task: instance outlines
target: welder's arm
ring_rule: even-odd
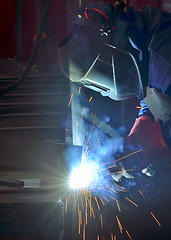
[[[131,145],[138,144],[142,150],[144,157],[147,162],[148,163],[155,162],[155,160],[165,157],[169,154],[171,153],[171,152],[168,147],[164,138],[162,130],[162,123],[160,120],[156,121],[150,117],[149,116],[145,116],[143,115],[136,119],[135,123],[129,134],[128,140]]]
[[[168,121],[164,123],[161,120],[160,123],[161,129],[163,138],[166,143],[166,144],[171,151],[171,119],[169,120]],[[144,102],[143,99],[140,103],[141,108],[138,114],[138,116],[140,119],[144,119],[139,117],[145,116],[148,116],[150,120],[150,117],[154,122],[154,118],[148,107]],[[170,96],[171,96],[171,86],[168,93],[167,91],[167,95]],[[132,130],[130,131],[132,131],[137,124],[138,122],[142,122],[144,121],[137,121],[135,125],[135,126],[133,126]],[[146,120],[144,123],[148,124],[148,123]],[[140,126],[142,125],[141,123]]]

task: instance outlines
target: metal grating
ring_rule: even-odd
[[[15,135],[16,134],[21,136],[28,137],[41,140],[52,141],[64,143],[65,142],[66,124],[67,117],[69,113],[68,103],[68,99],[70,88],[70,83],[61,73],[57,73],[57,74],[49,76],[35,76],[29,77],[16,89],[0,97],[0,134],[5,132],[9,134]],[[9,77],[0,78],[0,89],[1,89],[16,81],[16,80]]]

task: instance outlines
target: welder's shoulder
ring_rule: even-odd
[[[148,39],[149,43],[148,47],[149,51],[151,51],[155,52],[159,54],[165,59],[169,62],[171,63],[171,13],[161,10],[152,6],[147,6],[140,10],[142,15],[143,14],[145,16],[147,24]]]
[[[140,9],[128,8],[128,13],[136,16],[137,17],[138,15],[141,16],[141,20],[147,25],[148,25],[151,31],[155,31],[156,27],[161,25],[166,24],[165,27],[166,28],[171,28],[171,25],[169,24],[171,20],[171,13],[168,12],[155,7],[150,5],[148,5]]]
[[[149,19],[150,20],[155,19],[157,17],[165,19],[165,18],[169,19],[171,17],[171,13],[161,9],[155,7],[150,5],[148,5],[140,9],[137,10],[139,11],[147,15],[148,15]]]
[[[149,25],[149,30],[153,32],[157,30],[163,31],[167,29],[168,31],[171,30],[171,13],[164,11],[160,9],[156,8],[152,6],[146,6],[140,11],[145,15],[146,15],[147,20]]]

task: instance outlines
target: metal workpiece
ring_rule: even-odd
[[[1,143],[0,148],[0,156],[1,160],[0,165],[0,191],[4,193],[2,198],[0,199],[0,203],[11,202],[55,202],[61,199],[61,195],[66,193],[65,192],[69,176],[70,168],[73,162],[81,161],[82,153],[82,147],[80,147],[68,144],[63,144],[41,141],[29,138],[23,138],[4,133],[6,134],[0,134]]]

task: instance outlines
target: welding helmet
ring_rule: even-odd
[[[114,9],[110,8],[111,12],[108,10],[108,15],[100,9],[95,8],[91,9],[84,8],[75,16],[73,25],[72,26],[72,32],[60,45],[58,49],[59,64],[64,74],[73,82],[77,82],[81,83],[86,87],[101,93],[103,96],[107,96],[114,100],[121,100],[137,96],[142,99],[142,86],[140,73],[134,56],[129,52],[115,46],[109,40],[108,36],[114,27],[111,23],[111,18],[107,16],[113,15]]]

